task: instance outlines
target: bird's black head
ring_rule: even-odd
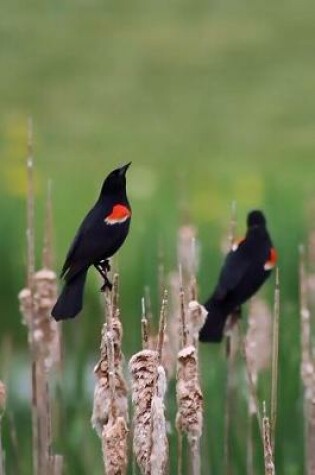
[[[101,191],[101,195],[107,195],[125,192],[126,186],[126,173],[131,163],[131,161],[125,165],[112,171],[105,179]]]
[[[247,224],[248,228],[256,227],[261,226],[265,226],[266,224],[266,220],[263,213],[259,210],[254,210],[250,212],[249,213],[247,217]]]

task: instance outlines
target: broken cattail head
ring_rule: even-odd
[[[188,305],[188,320],[187,324],[188,328],[190,343],[194,344],[198,341],[198,337],[200,329],[202,328],[206,319],[208,313],[204,306],[200,304],[195,300],[191,300]]]
[[[18,297],[20,304],[20,310],[23,317],[23,323],[29,327],[30,329],[31,325],[33,313],[32,300],[31,290],[28,288],[24,288],[19,292]]]

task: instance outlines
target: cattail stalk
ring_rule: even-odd
[[[165,335],[166,317],[166,309],[168,301],[168,294],[167,290],[164,290],[160,314],[159,328],[158,337],[157,350],[159,358],[159,364],[161,364],[163,347]]]
[[[263,441],[264,455],[264,459],[265,475],[275,475],[275,468],[273,460],[273,453],[271,441],[271,437],[270,433],[271,433],[270,421],[266,414],[266,406],[264,401],[263,408],[263,418],[262,422],[263,426]]]
[[[251,299],[248,320],[248,327],[244,343],[246,343],[246,359],[248,367],[255,390],[255,395],[257,391],[258,378],[261,371],[269,367],[270,363],[271,349],[271,314],[267,305],[259,297],[255,297]],[[254,464],[253,420],[257,412],[257,403],[255,399],[252,395],[252,391],[249,389],[248,402],[247,444],[247,475],[254,475]]]
[[[35,271],[35,244],[34,229],[34,189],[33,166],[33,125],[32,118],[29,116],[27,127],[27,178],[27,228],[26,232],[27,246],[27,288],[30,293],[30,299],[29,312],[30,318],[29,322],[32,326],[33,317],[33,278]],[[34,384],[32,384],[32,438],[33,462],[33,467],[34,475],[39,475],[38,470],[38,444],[39,442],[38,437],[37,416],[36,399],[34,393]],[[30,339],[29,343],[32,356],[32,383],[36,380],[36,364],[33,352],[33,347],[31,339],[33,333],[31,328],[29,335]]]
[[[235,389],[236,356],[238,348],[238,336],[237,332],[238,326],[234,324],[238,319],[238,314],[237,313],[229,315],[227,322],[228,331],[226,333],[225,345],[227,358],[227,370],[226,379],[225,400],[224,423],[224,469],[225,473],[229,474],[231,469],[230,465],[231,463],[232,423],[232,416],[234,413]],[[229,250],[231,250],[235,240],[237,223],[236,214],[236,203],[234,200],[231,205],[230,223],[228,236]]]
[[[188,342],[188,331],[186,319],[185,299],[185,295],[184,291],[183,282],[182,268],[183,267],[179,266],[180,286],[179,296],[180,302],[180,312],[181,320],[182,342],[182,347],[183,347],[187,346]]]
[[[300,246],[300,263],[299,267],[300,281],[300,310],[301,332],[301,376],[304,388],[304,404],[305,450],[305,461],[306,473],[309,475],[315,475],[315,419],[315,363],[311,349],[311,338],[310,313],[308,301],[308,295],[307,274],[305,266],[305,258],[304,247]]]
[[[141,308],[142,312],[141,321],[141,326],[142,344],[142,348],[144,349],[148,349],[148,321],[146,315],[145,299],[144,296],[141,300]]]
[[[5,455],[2,444],[2,418],[5,410],[6,404],[6,388],[3,382],[0,379],[0,475],[5,475]]]
[[[279,271],[277,267],[276,272],[276,278],[274,300],[273,324],[272,351],[272,376],[271,399],[271,441],[273,453],[275,453],[275,436],[276,430],[277,408],[278,370],[279,334],[280,301],[280,292],[279,275]]]
[[[33,165],[33,133],[32,120],[29,118],[28,125],[27,181],[28,185],[27,200],[27,287],[19,293],[20,307],[24,322],[28,328],[28,339],[32,360],[32,423],[33,469],[34,475],[53,474],[51,447],[52,443],[51,424],[51,413],[48,380],[48,373],[56,363],[60,361],[60,340],[59,329],[56,322],[50,318],[51,310],[56,300],[57,288],[55,273],[47,267],[35,273],[34,240],[34,194]],[[52,254],[51,243],[51,204],[49,195],[48,202],[50,210],[46,218],[44,252],[43,250],[44,264],[51,264],[50,258]]]
[[[257,388],[255,382],[255,377],[252,372],[252,368],[248,359],[248,355],[247,344],[245,338],[242,338],[242,354],[244,358],[245,364],[246,373],[248,382],[249,391],[253,409],[252,409],[256,414],[259,427],[261,436],[263,436],[263,432],[262,419],[259,407],[259,401],[257,392]]]

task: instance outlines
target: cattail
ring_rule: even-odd
[[[275,475],[275,469],[273,459],[273,455],[270,434],[271,430],[270,425],[270,421],[266,414],[266,409],[265,404],[264,402],[263,414],[263,418],[262,422],[263,428],[263,439],[264,457],[265,475]]]
[[[166,434],[166,423],[164,411],[164,397],[166,390],[166,378],[163,366],[159,365],[157,369],[157,375],[155,393],[152,399],[151,412],[151,446],[150,467],[151,465],[150,475],[163,475],[167,473],[168,459],[168,442]]]
[[[109,368],[107,344],[107,339],[108,335],[107,324],[105,323],[102,330],[101,347],[101,357],[94,369],[97,381],[95,387],[93,412],[91,422],[100,437],[102,433],[104,424],[108,423],[111,400],[111,391],[109,377]],[[127,385],[122,372],[122,354],[120,348],[122,332],[122,328],[121,323],[117,317],[113,319],[114,353],[114,379],[115,401],[117,415],[122,417],[128,420],[128,410]]]
[[[128,430],[125,418],[120,416],[114,418],[110,416],[107,424],[103,426],[103,431],[101,435],[106,475],[122,475],[126,473],[128,461],[127,453],[128,451],[127,440],[128,434]]]
[[[162,357],[161,364],[165,369],[168,379],[170,379],[174,376],[175,372],[176,359],[174,355],[174,352],[172,347],[171,340],[167,333],[165,333],[164,337],[162,353]],[[150,335],[148,338],[148,348],[154,351],[157,347],[158,341],[158,334],[156,335]]]
[[[305,465],[307,468],[307,473],[311,475],[315,474],[315,454],[314,450],[315,442],[315,363],[311,349],[311,332],[309,302],[307,275],[305,263],[304,247],[300,246],[300,267],[299,271],[300,277],[300,311],[301,333],[301,365],[300,367],[301,377],[304,387],[304,399],[305,431],[306,446],[305,457]]]
[[[272,318],[270,310],[267,304],[263,300],[258,297],[254,297],[251,301],[250,304],[248,320],[248,327],[246,335],[246,355],[252,378],[254,385],[257,386],[258,376],[261,371],[269,367],[271,359],[271,322]],[[256,404],[250,393],[249,402],[249,414],[256,414]]]
[[[198,244],[196,240],[196,236],[197,232],[196,227],[190,224],[188,224],[180,227],[178,231],[177,248],[177,253],[178,261],[182,267],[184,283],[188,285],[192,276],[195,275],[198,265]]]
[[[276,428],[278,400],[278,367],[279,363],[278,359],[279,349],[279,333],[280,311],[280,289],[279,274],[279,270],[280,269],[276,268],[276,277],[274,297],[273,323],[272,334],[272,371],[271,394],[271,441],[273,453],[275,450],[275,438]]]
[[[52,307],[55,303],[57,295],[57,290],[56,273],[48,269],[43,269],[35,273],[34,280],[34,316],[32,328],[33,334],[33,342],[35,346],[42,353],[46,370],[49,370],[60,363],[61,359],[60,325],[50,316]]]
[[[180,289],[180,277],[179,272],[172,272],[169,276],[169,286],[170,290],[169,307],[169,318],[167,330],[167,334],[170,342],[170,350],[172,354],[173,363],[172,376],[175,374],[176,368],[177,353],[181,347],[181,324],[180,301],[179,297]]]
[[[195,300],[191,300],[188,305],[188,315],[187,322],[189,338],[191,344],[195,346],[197,345],[199,332],[203,325],[206,319],[208,313],[206,309]]]
[[[118,292],[117,288],[118,284],[118,274],[114,276],[113,302],[107,301],[107,323],[104,324],[102,330],[100,351],[101,351],[100,359],[94,369],[96,380],[94,396],[93,414],[91,419],[92,425],[95,429],[101,438],[103,427],[108,422],[113,396],[112,392],[114,392],[115,398],[115,409],[117,417],[122,417],[127,423],[128,419],[128,391],[122,368],[124,359],[121,349],[122,335],[122,325],[120,319],[120,311],[118,305],[117,298]],[[113,350],[111,353],[110,343]],[[111,313],[115,310],[115,314]]]
[[[152,401],[154,394],[157,377],[157,369],[159,361],[159,356],[158,351],[146,349],[135,354],[130,360],[129,365],[132,382],[132,400],[134,405],[133,424],[133,448],[137,462],[143,475],[150,475],[151,448],[151,417]]]
[[[250,381],[249,382],[248,411],[247,455],[247,474],[250,475],[254,473],[253,463],[254,457],[253,428],[253,418],[257,412],[258,405],[257,390],[258,379],[259,373],[270,365],[271,357],[271,313],[269,307],[263,300],[258,297],[254,297],[250,302],[248,321],[248,327],[245,339],[244,350],[246,353],[245,361],[247,362]]]
[[[96,377],[96,382],[94,396],[93,414],[91,420],[93,426],[101,439],[105,470],[107,475],[123,475],[126,473],[128,461],[128,426],[127,428],[128,415],[127,385],[123,376],[122,369],[122,365],[123,357],[121,349],[122,333],[122,326],[120,320],[118,285],[119,281],[118,274],[114,274],[112,299],[110,299],[109,294],[105,292],[106,314],[107,320],[102,329],[101,346],[101,358],[94,370]]]
[[[34,196],[33,163],[33,132],[32,119],[28,120],[28,141],[27,174],[28,191],[27,196],[27,285],[19,294],[20,308],[24,322],[28,328],[28,339],[32,360],[32,422],[33,470],[35,475],[44,473],[51,474],[54,467],[54,457],[51,453],[52,440],[51,429],[51,413],[48,380],[48,372],[60,359],[60,338],[58,324],[50,318],[50,312],[55,302],[57,290],[56,285],[56,274],[47,267],[52,264],[51,233],[51,210],[50,193],[48,198],[49,206],[45,229],[44,260],[44,268],[35,274]]]
[[[29,326],[31,325],[32,317],[32,299],[31,290],[28,288],[24,288],[19,292],[18,297],[20,304],[20,311],[22,315],[23,319],[23,324]]]
[[[201,438],[202,430],[203,398],[199,382],[198,361],[196,349],[194,346],[186,346],[178,353],[177,376],[177,395],[178,411],[176,419],[176,425],[178,429],[187,434],[188,440],[192,441],[192,440]]]
[[[193,475],[200,475],[200,439],[202,434],[203,414],[203,398],[199,381],[198,362],[197,349],[193,346],[186,346],[178,353],[177,372],[177,378],[176,393],[178,410],[176,417],[176,425],[180,442],[182,433],[186,433],[187,438],[190,446],[192,458],[192,471]],[[182,447],[180,443],[179,449],[181,454]],[[179,468],[183,462],[180,459]]]

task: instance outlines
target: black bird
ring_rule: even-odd
[[[232,247],[231,251],[227,255],[220,274],[218,283],[213,293],[204,305],[208,313],[206,321],[199,334],[199,340],[202,342],[221,342],[223,337],[224,327],[227,319],[230,314],[239,310],[240,306],[254,294],[255,294],[269,276],[277,261],[277,254],[274,248],[266,227],[266,221],[262,212],[258,210],[254,210],[249,213],[247,219],[247,232],[245,238],[235,243]]]
[[[51,313],[56,320],[73,318],[81,311],[83,304],[83,292],[88,269],[93,264],[104,279],[103,291],[106,287],[112,288],[107,276],[109,265],[108,259],[115,254],[124,242],[128,234],[131,217],[131,209],[126,192],[126,172],[131,163],[124,166],[113,171],[108,175],[104,182],[98,199],[93,207],[86,216],[82,222],[68,252],[61,274],[65,282],[63,289]]]

